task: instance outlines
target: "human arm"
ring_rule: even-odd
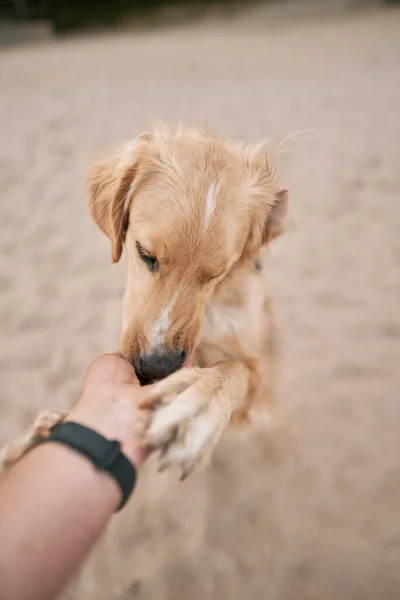
[[[71,449],[55,442],[38,445],[0,477],[0,597],[9,600],[53,600],[65,585],[103,531],[121,500],[121,490],[110,474],[96,470],[88,459]],[[147,455],[140,442],[148,423],[148,413],[138,408],[142,393],[131,365],[119,356],[108,355],[96,359],[88,370],[81,397],[67,419],[86,425],[109,439],[118,440],[125,455],[139,468]]]

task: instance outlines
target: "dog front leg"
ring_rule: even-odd
[[[182,478],[186,477],[194,468],[200,468],[207,464],[215,447],[229,424],[233,414],[243,406],[248,395],[250,383],[250,370],[244,365],[236,362],[222,361],[209,368],[184,368],[150,387],[148,395],[142,405],[154,409],[153,418],[147,433],[147,443],[150,447],[161,450],[160,468],[165,468],[172,464],[179,464],[182,468]]]
[[[69,413],[66,411],[45,411],[39,414],[32,427],[21,437],[6,444],[0,452],[0,472],[6,470],[24,456],[27,452],[40,443],[50,434],[50,430],[57,424],[65,420]]]

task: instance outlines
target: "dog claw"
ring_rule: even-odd
[[[192,460],[194,461],[187,462],[182,465],[182,470],[181,474],[180,479],[181,482],[187,479],[187,478],[193,471],[195,467],[196,463],[196,461]]]
[[[182,470],[182,474],[181,472],[180,480],[181,482],[185,481],[189,474],[190,474],[189,472],[184,470],[183,468]]]

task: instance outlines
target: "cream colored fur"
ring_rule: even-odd
[[[287,192],[279,187],[276,176],[265,155],[259,155],[257,148],[233,144],[197,130],[171,129],[161,124],[151,133],[143,134],[92,167],[89,179],[90,210],[95,221],[112,242],[112,259],[118,262],[124,247],[129,261],[123,313],[122,351],[125,358],[135,364],[139,356],[159,348],[185,347],[194,366],[179,370],[150,388],[145,404],[154,412],[145,442],[161,452],[161,466],[180,464],[184,476],[207,462],[229,422],[246,422],[253,404],[271,401],[274,383],[273,320],[272,305],[265,288],[265,279],[259,267],[262,248],[283,231],[287,208]],[[27,436],[5,448],[1,460],[3,466],[10,464],[46,435],[51,427],[66,415],[58,413],[43,413]],[[138,253],[138,243],[148,255],[157,258],[158,272],[151,272]]]

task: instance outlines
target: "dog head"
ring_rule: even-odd
[[[141,135],[93,166],[89,178],[90,211],[97,225],[112,241],[112,261],[118,262],[124,246],[127,255],[128,273],[123,315],[122,353],[134,365],[139,376],[143,381],[163,378],[181,367],[193,353],[201,337],[206,303],[216,288],[237,264],[256,255],[260,248],[282,232],[287,208],[287,192],[279,188],[266,158],[254,156],[252,152],[197,131],[171,130],[163,126]]]

